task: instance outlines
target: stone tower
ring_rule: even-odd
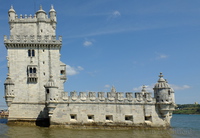
[[[48,102],[50,100],[57,101],[61,97],[61,93],[64,92],[64,83],[66,80],[66,65],[60,61],[60,51],[62,43],[62,38],[57,39],[56,34],[56,25],[57,21],[56,12],[52,6],[47,16],[46,12],[41,8],[36,12],[34,16],[30,15],[18,16],[12,6],[8,12],[9,17],[10,33],[10,37],[4,36],[4,44],[7,49],[8,71],[8,76],[4,84],[5,86],[5,99],[7,104],[9,108],[9,121],[33,121],[47,119],[49,115]]]
[[[170,86],[168,83],[163,77],[162,73],[160,73],[159,77],[160,77],[158,81],[155,85],[153,89],[154,89],[154,97],[156,100],[156,110],[158,113],[158,115],[166,121],[166,124],[170,124],[170,120],[172,116],[172,111],[175,110],[175,104],[174,91]]]

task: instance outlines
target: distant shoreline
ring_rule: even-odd
[[[177,104],[177,108],[176,106],[175,111],[173,111],[173,114],[187,114],[188,115],[192,114],[196,115],[200,115],[200,104]]]

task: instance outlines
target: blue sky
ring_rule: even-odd
[[[200,0],[195,0],[191,1],[185,0],[128,0],[67,0],[63,1],[49,0],[5,0],[0,0],[1,4],[0,9],[0,73],[0,107],[5,106],[4,97],[4,83],[7,72],[6,49],[3,43],[3,35],[9,35],[8,16],[7,12],[12,4],[17,14],[28,15],[33,14],[39,9],[40,4],[48,14],[52,3],[57,13],[57,35],[63,36],[63,44],[61,52],[61,59],[67,66],[68,79],[65,85],[65,91],[96,91],[109,91],[113,84],[118,92],[136,92],[140,91],[142,85],[147,85],[148,92],[153,92],[152,88],[157,81],[159,73],[163,72],[164,77],[175,91],[176,103],[181,104],[192,103],[196,102],[200,103],[200,44]]]

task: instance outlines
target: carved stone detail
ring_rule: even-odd
[[[124,93],[122,92],[117,92],[117,100],[119,101],[123,101],[124,99]]]
[[[108,92],[107,95],[109,101],[114,101],[115,99],[116,93],[110,92]]]
[[[133,99],[133,93],[129,92],[127,94],[126,92],[126,97],[128,101],[132,101]]]
[[[140,102],[143,100],[143,94],[140,92],[136,93],[135,92],[136,98],[136,99],[139,103]]]
[[[103,92],[98,92],[98,97],[100,101],[104,101],[105,99],[105,93]]]
[[[77,92],[75,91],[73,92],[71,92],[70,95],[72,100],[76,101],[78,96],[77,97]]]
[[[80,98],[83,102],[84,101],[87,99],[87,95],[86,92],[80,92],[79,96],[80,94]]]
[[[89,92],[89,98],[92,102],[93,101],[96,99],[96,93],[94,92]]]

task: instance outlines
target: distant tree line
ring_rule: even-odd
[[[177,104],[176,109],[175,107],[175,111],[173,111],[173,114],[200,114],[200,104]]]

